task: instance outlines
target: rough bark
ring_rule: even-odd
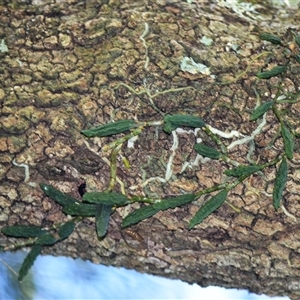
[[[80,134],[80,130],[113,120],[135,118],[141,121],[161,119],[161,115],[153,108],[153,104],[164,113],[191,113],[201,116],[206,123],[224,131],[237,130],[249,136],[258,125],[248,119],[256,103],[255,87],[264,102],[277,92],[276,85],[283,83],[285,91],[294,92],[299,90],[299,65],[292,65],[285,78],[276,77],[268,81],[256,81],[254,74],[267,64],[264,56],[252,62],[253,57],[268,48],[275,52],[272,63],[283,64],[287,61],[280,49],[259,40],[258,32],[268,31],[290,40],[292,36],[290,29],[299,30],[299,11],[279,10],[270,6],[258,8],[259,14],[234,11],[221,5],[224,1],[197,1],[191,4],[181,1],[48,1],[0,1],[0,35],[8,46],[8,52],[0,52],[1,65],[0,102],[1,107],[0,124],[0,225],[27,224],[48,226],[67,220],[60,207],[44,195],[34,183],[46,182],[78,198],[78,187],[84,180],[89,190],[105,190],[109,181],[109,167],[104,158],[109,158],[109,153],[101,152],[102,146],[114,139],[87,139]],[[189,232],[186,225],[204,199],[181,208],[161,212],[126,231],[120,229],[121,218],[138,205],[117,209],[110,223],[107,237],[101,241],[97,239],[93,218],[81,222],[69,239],[50,248],[45,247],[44,253],[89,259],[96,263],[133,268],[140,271],[183,280],[203,286],[214,285],[247,289],[258,294],[287,295],[292,299],[300,298],[299,229],[299,146],[296,142],[294,158],[290,164],[287,186],[283,198],[284,207],[294,218],[287,215],[280,209],[276,212],[272,205],[272,191],[276,170],[274,166],[265,171],[266,180],[256,174],[232,191],[227,201],[240,209],[239,214],[226,204]],[[179,173],[184,161],[191,161],[196,157],[192,147],[195,142],[193,135],[187,133],[179,136],[179,149],[176,153],[173,168],[174,175],[168,183],[151,182],[143,189],[140,183],[153,176],[164,176],[172,142],[172,135],[167,135],[159,128],[146,128],[132,150],[123,145],[122,152],[132,165],[128,170],[120,160],[118,164],[118,177],[124,182],[128,195],[154,195],[162,197],[195,191],[223,182],[222,172],[229,166],[222,162],[210,161]],[[265,148],[278,131],[278,121],[269,113],[263,132],[255,138],[256,146],[253,159],[263,163],[279,155],[283,150],[282,140],[278,137],[271,149]],[[184,55],[209,66],[216,79],[202,74],[194,75],[180,70],[180,62]],[[134,93],[124,86],[117,87],[119,83],[125,83],[137,91],[148,89],[152,95],[159,91],[190,86],[195,89],[164,93],[150,99],[145,93]],[[283,107],[289,109],[287,120],[297,133],[299,129],[299,103]],[[249,150],[248,144],[233,148],[230,154],[232,158],[242,163],[248,163],[245,157]],[[30,179],[24,183],[24,168],[13,165],[13,161],[29,165]],[[249,71],[237,81],[223,85],[212,84],[232,80],[250,65]],[[199,40],[204,36],[213,38],[213,46],[205,46]],[[149,33],[144,37],[147,49],[140,38],[145,28],[145,21],[149,26]],[[1,235],[1,245],[9,245],[16,241]],[[149,66],[144,68],[147,55],[149,59]],[[239,45],[238,52],[231,45]]]

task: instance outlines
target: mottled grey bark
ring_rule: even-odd
[[[286,58],[279,47],[258,40],[258,32],[267,31],[278,35],[289,41],[293,36],[290,29],[299,30],[299,11],[265,7],[257,8],[259,14],[224,7],[225,1],[197,1],[191,4],[181,1],[75,1],[41,1],[0,1],[0,38],[5,40],[9,52],[0,52],[0,108],[0,227],[15,224],[30,224],[47,226],[67,220],[60,207],[43,195],[37,184],[43,181],[79,198],[78,187],[85,180],[88,190],[105,190],[109,181],[109,167],[105,158],[109,158],[109,152],[101,152],[101,147],[114,139],[87,139],[80,134],[80,130],[110,121],[128,118],[142,120],[158,120],[163,117],[154,107],[163,112],[195,114],[202,117],[207,124],[226,132],[236,130],[249,136],[258,125],[248,119],[256,103],[255,87],[264,102],[277,92],[277,85],[283,82],[284,92],[299,92],[299,65],[292,64],[284,80],[277,77],[267,81],[256,81],[254,74],[267,65],[266,56],[274,64],[285,64]],[[162,212],[126,231],[120,229],[121,218],[137,205],[118,209],[110,223],[107,237],[102,241],[97,240],[93,218],[80,223],[69,239],[50,248],[44,248],[45,253],[89,259],[96,263],[133,268],[140,271],[183,280],[203,286],[212,285],[249,289],[253,292],[271,295],[288,295],[292,300],[300,297],[299,229],[299,144],[296,142],[294,159],[290,164],[289,177],[283,203],[289,215],[280,209],[275,213],[271,196],[276,169],[271,167],[265,171],[265,178],[255,175],[231,192],[227,201],[241,210],[236,212],[226,204],[201,224],[188,232],[187,225],[203,199],[192,205]],[[211,161],[180,172],[184,161],[193,161],[196,155],[192,149],[196,137],[187,133],[179,135],[179,147],[174,159],[173,176],[168,183],[153,181],[143,188],[141,183],[152,176],[164,176],[172,144],[172,136],[164,133],[161,128],[147,128],[141,134],[133,149],[123,146],[122,154],[129,160],[131,167],[127,170],[120,158],[117,175],[124,182],[127,195],[154,195],[163,197],[196,191],[223,182],[222,172],[229,166],[222,162]],[[271,149],[265,148],[278,131],[278,123],[270,112],[262,133],[255,138],[256,146],[252,159],[261,163],[271,160],[283,151],[282,139],[278,138]],[[208,66],[216,78],[201,74],[192,74],[180,70],[180,60],[186,56]],[[299,103],[282,107],[290,110],[285,120],[299,133]],[[246,164],[249,145],[245,144],[232,149],[230,154],[233,159]],[[13,163],[29,165],[30,178],[24,182],[24,169]],[[214,40],[210,47],[200,42],[203,35]],[[262,55],[254,61],[253,58],[267,49],[274,51],[274,56]],[[14,240],[1,235],[1,245],[10,245]],[[145,29],[145,23],[149,24],[149,33],[144,36],[145,45],[140,37]],[[152,98],[148,96],[165,90],[171,90]],[[248,67],[248,71],[238,80],[233,80]],[[124,86],[118,86],[121,82],[129,85],[136,93]],[[194,87],[180,91],[171,91],[182,87]],[[223,86],[214,82],[231,82]]]

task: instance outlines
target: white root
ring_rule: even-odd
[[[149,26],[147,22],[145,22],[145,28],[141,36],[139,37],[142,42],[145,49],[145,58],[146,56],[145,60],[144,69],[147,70],[148,68],[149,62],[148,51],[148,47],[146,43],[145,39],[144,39],[149,32]]]

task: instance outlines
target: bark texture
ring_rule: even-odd
[[[67,220],[60,207],[44,195],[37,185],[41,182],[50,183],[62,191],[79,198],[78,186],[85,181],[89,190],[105,190],[109,181],[109,153],[101,150],[113,138],[87,139],[80,134],[80,130],[114,120],[136,118],[140,121],[163,119],[155,107],[166,113],[186,113],[200,115],[207,124],[226,132],[234,130],[250,136],[258,124],[248,121],[257,101],[254,86],[264,102],[277,92],[278,83],[283,85],[283,92],[298,92],[300,87],[299,64],[292,64],[284,78],[278,77],[265,81],[257,81],[254,75],[263,67],[287,63],[281,48],[259,40],[258,33],[264,30],[278,35],[287,41],[293,38],[291,30],[299,30],[300,19],[299,10],[284,10],[265,5],[256,7],[259,14],[241,7],[229,8],[226,1],[195,1],[191,4],[183,1],[119,1],[34,0],[30,1],[0,1],[0,38],[4,40],[9,50],[0,52],[1,65],[0,101],[0,225],[29,224],[48,226]],[[118,209],[111,220],[107,237],[102,242],[97,239],[93,218],[81,222],[69,239],[50,248],[44,248],[44,253],[89,259],[96,263],[133,268],[139,271],[178,279],[203,286],[213,285],[247,289],[258,294],[287,295],[292,299],[300,299],[300,208],[299,145],[296,140],[294,158],[289,164],[289,176],[283,199],[286,215],[281,208],[276,212],[272,205],[272,192],[276,168],[268,168],[263,176],[255,175],[232,191],[227,201],[241,210],[237,212],[226,204],[201,224],[188,232],[186,225],[204,199],[181,208],[161,212],[126,231],[120,229],[121,218],[139,205]],[[124,182],[126,194],[164,197],[192,192],[212,186],[224,180],[222,173],[229,165],[215,160],[198,164],[181,172],[184,161],[192,162],[197,157],[192,148],[195,141],[194,135],[187,133],[179,135],[179,147],[175,154],[172,177],[167,183],[152,180],[145,186],[141,185],[145,180],[157,176],[164,177],[172,143],[172,135],[165,134],[161,128],[148,128],[143,131],[133,149],[123,146],[122,153],[131,163],[129,170],[119,159],[117,176]],[[271,160],[283,152],[283,141],[278,137],[271,148],[266,147],[278,131],[279,124],[270,112],[262,133],[255,138],[255,148],[252,159],[261,163]],[[209,66],[214,78],[204,74],[193,74],[181,71],[180,62],[185,56]],[[296,104],[281,106],[289,111],[285,119],[299,133],[300,105]],[[247,165],[248,144],[232,148],[230,157]],[[275,54],[266,62],[264,54],[256,60],[252,58],[266,50],[272,50]],[[1,235],[1,245],[9,245],[16,241]],[[200,41],[205,36],[214,40],[210,47]],[[24,177],[24,168],[20,164],[29,165],[29,179]],[[248,67],[248,71],[238,81],[233,79]],[[150,31],[139,38],[145,30],[146,22]],[[175,92],[173,88],[194,87]],[[219,86],[214,82],[230,82]]]

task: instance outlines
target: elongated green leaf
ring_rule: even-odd
[[[149,206],[144,206],[136,210],[129,214],[123,219],[122,224],[122,228],[127,227],[133,224],[135,224],[139,222],[152,216],[157,213],[161,209],[153,207],[153,205],[147,205]]]
[[[293,157],[293,149],[294,145],[293,136],[288,129],[284,124],[281,124],[281,132],[283,139],[284,143],[285,153],[288,159],[292,159]]]
[[[112,122],[108,123],[97,127],[85,130],[82,130],[81,133],[88,137],[102,137],[109,136],[128,131],[136,126],[136,125],[135,121],[131,120],[118,120],[120,121]]]
[[[270,42],[274,44],[281,45],[282,43],[279,37],[276,36],[268,33],[261,33],[260,32],[259,37],[261,40],[265,40]]]
[[[261,166],[255,165],[247,166],[241,165],[236,168],[231,169],[227,170],[224,171],[224,174],[228,176],[236,177],[245,176],[249,176],[254,173],[259,171],[263,168]]]
[[[214,196],[203,205],[197,212],[191,220],[189,224],[189,229],[193,228],[196,225],[200,223],[222,205],[222,204],[226,199],[228,194],[228,190],[223,190]]]
[[[40,254],[41,250],[41,245],[34,245],[31,249],[30,251],[23,262],[19,272],[18,280],[21,281],[22,281],[27,274],[34,262],[38,255]]]
[[[1,231],[4,234],[8,236],[21,237],[26,238],[37,237],[42,235],[45,234],[45,230],[44,230],[40,227],[32,225],[15,225],[13,226],[7,226],[2,228]]]
[[[46,195],[62,206],[63,206],[76,203],[77,201],[77,200],[65,194],[53,187],[53,186],[41,183],[40,186]]]
[[[63,212],[66,214],[73,216],[91,217],[95,216],[96,210],[96,206],[95,204],[77,203],[73,204],[67,205],[63,208]]]
[[[300,63],[300,54],[295,54],[295,56],[294,57],[297,62]]]
[[[66,238],[73,232],[75,227],[75,223],[73,221],[69,221],[67,222],[61,226],[60,227],[58,231],[58,232],[60,239],[61,240],[62,240]]]
[[[174,198],[169,198],[153,204],[153,206],[155,209],[162,210],[166,210],[172,208],[170,209],[177,207],[187,204],[195,200],[195,194],[184,194],[186,195],[181,195]]]
[[[109,221],[112,210],[112,206],[110,205],[108,205],[98,204],[96,208],[96,216],[95,214],[96,220],[96,226],[98,237],[102,238],[106,235]]]
[[[49,233],[41,236],[36,240],[35,244],[40,245],[52,245],[56,243],[58,240],[51,234]]]
[[[184,194],[186,195],[181,195],[174,198],[165,199],[159,202],[146,206],[144,206],[134,211],[128,215],[123,219],[122,226],[123,228],[135,224],[156,214],[157,212],[181,206],[189,203],[195,200],[195,194]]]
[[[222,155],[219,151],[211,147],[207,146],[202,143],[199,143],[194,145],[194,148],[197,153],[205,157],[207,157],[213,159],[219,159]]]
[[[260,117],[267,111],[271,108],[274,103],[274,101],[268,101],[266,102],[265,102],[256,108],[252,114],[251,113],[250,119],[251,121],[255,120]]]
[[[272,77],[274,77],[286,71],[287,67],[286,65],[284,66],[277,66],[272,69],[268,71],[257,73],[256,76],[260,79],[268,79]]]
[[[300,48],[300,35],[296,35],[295,37],[295,41]]]
[[[88,192],[90,193],[85,193],[83,196],[83,200],[87,202],[98,204],[114,205],[121,206],[130,203],[129,199],[124,195],[119,193],[113,192]]]
[[[273,198],[273,205],[276,210],[280,207],[280,203],[285,185],[287,181],[287,175],[288,167],[287,162],[285,158],[283,158],[281,163],[276,174],[275,183],[274,181]]]
[[[183,115],[177,114],[179,115],[166,115],[164,118],[164,126],[163,130],[167,133],[171,133],[171,132],[179,127],[183,126],[195,128],[200,128],[205,126],[205,125],[204,121],[200,118],[192,115]]]

